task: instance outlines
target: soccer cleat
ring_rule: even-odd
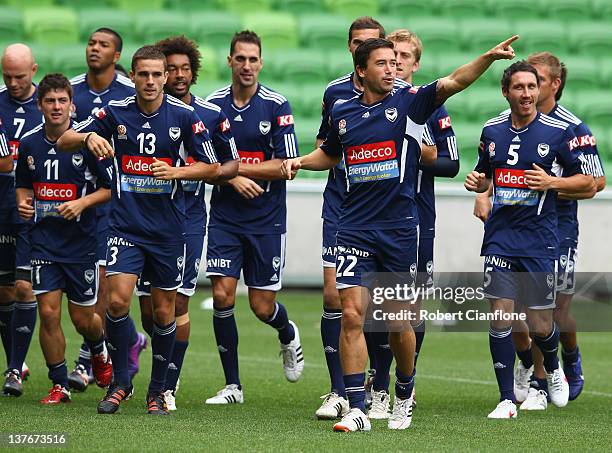
[[[517,417],[517,409],[515,403],[507,399],[500,402],[497,406],[492,412],[488,414],[488,419],[513,419]]]
[[[550,399],[555,406],[561,408],[567,405],[569,398],[569,385],[562,368],[560,364],[559,367],[552,373],[546,373],[546,377]]]
[[[89,384],[89,379],[88,372],[84,365],[77,362],[75,362],[76,364],[73,370],[68,376],[69,387],[73,390],[80,392],[82,392],[86,390]]]
[[[280,354],[282,354],[284,371],[286,379],[291,382],[297,382],[300,378],[304,368],[304,361],[298,328],[292,320],[288,322],[294,327],[295,337],[289,344],[285,345],[281,343],[281,350]]]
[[[315,413],[318,419],[333,419],[344,416],[349,410],[348,401],[334,392],[331,392],[321,397],[324,401]]]
[[[204,404],[243,404],[243,394],[242,390],[237,387],[239,386],[235,384],[227,385],[222,389],[214,396],[206,400]]]
[[[567,379],[569,386],[569,400],[572,401],[578,397],[582,391],[584,386],[584,378],[581,365],[581,355],[578,350],[578,356],[576,362],[572,363],[568,363],[564,361],[563,365],[563,369]]]
[[[176,411],[177,409],[176,404],[175,391],[171,390],[166,390],[163,394],[163,395],[166,405],[168,411]]]
[[[382,390],[380,391],[372,390],[372,401],[371,406],[368,412],[368,417],[371,419],[388,419],[390,415],[390,396],[386,391]]]
[[[17,397],[21,396],[23,392],[22,379],[22,374],[16,369],[12,369],[5,372],[5,381],[3,387],[3,391],[4,395],[9,396],[13,396]]]
[[[145,335],[137,331],[137,341],[133,345],[129,347],[128,356],[128,371],[131,381],[139,370],[139,356],[141,352],[147,348],[147,339]]]
[[[22,381],[26,381],[30,375],[30,370],[28,366],[25,362],[23,362],[22,367],[21,373],[21,377]]]
[[[524,367],[520,359],[517,366],[514,371],[514,392],[516,401],[520,403],[526,400],[527,398],[530,386],[530,379],[534,369],[533,365],[528,369]]]
[[[93,373],[95,378],[95,382],[99,387],[104,388],[108,387],[112,381],[113,371],[112,363],[109,355],[105,348],[103,352],[99,354],[93,355],[91,360]]]
[[[151,415],[168,415],[168,408],[167,408],[163,393],[154,392],[148,394],[146,399],[147,407],[147,413]]]
[[[365,390],[365,406],[368,410],[371,406],[372,402],[372,388],[376,371],[375,369],[369,369],[367,372],[368,376],[366,379],[365,386],[364,384]]]
[[[536,389],[531,386],[528,391],[528,395],[527,397],[520,406],[520,410],[547,410],[547,394],[545,391]]]
[[[59,384],[55,384],[49,391],[49,394],[44,398],[40,400],[41,404],[50,405],[64,403],[69,403],[71,400],[71,396],[70,392]]]
[[[412,398],[404,399],[400,399],[396,396],[394,400],[394,404],[392,413],[388,421],[388,429],[401,430],[405,429],[410,426],[412,419],[412,408],[413,403]]]
[[[336,432],[346,432],[367,431],[371,431],[371,424],[369,418],[358,408],[352,408],[349,412],[345,414],[341,420],[334,425],[333,430]]]
[[[104,398],[98,403],[97,410],[98,414],[114,414],[118,409],[121,402],[130,399],[134,393],[134,389],[133,385],[125,386],[115,383],[111,383]]]

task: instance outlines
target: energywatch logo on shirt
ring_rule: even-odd
[[[172,192],[172,181],[167,181],[159,180],[153,177],[151,166],[154,162],[153,157],[123,155],[121,164],[122,170],[120,177],[121,191],[143,194],[163,194]],[[157,158],[157,160],[163,161],[170,165],[174,165],[171,158]]]
[[[494,203],[500,205],[525,205],[532,206],[537,204],[539,199],[539,193],[535,190],[529,189],[525,179],[525,170],[511,169],[503,169],[499,168],[495,170],[495,192]]]
[[[386,141],[349,147],[347,151],[346,164],[348,168],[348,172],[349,182],[353,184],[359,183],[376,181],[395,178],[399,177],[399,170],[398,163],[396,159],[396,149],[394,140]]]
[[[65,202],[77,199],[77,188],[75,184],[68,184],[48,183],[34,183],[34,191],[36,199],[36,214],[37,218],[42,218],[51,216],[56,217],[61,217],[57,210],[58,207]]]

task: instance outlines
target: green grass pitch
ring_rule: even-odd
[[[209,292],[201,290],[191,300],[191,339],[182,373],[177,400],[178,411],[167,417],[147,416],[144,401],[151,360],[149,348],[142,356],[141,369],[135,380],[135,397],[112,416],[96,415],[96,404],[105,392],[93,385],[83,394],[73,392],[72,403],[54,407],[44,407],[38,403],[50,386],[38,342],[34,338],[27,360],[33,375],[25,384],[22,398],[0,398],[0,432],[64,432],[69,434],[68,448],[79,452],[112,451],[276,451],[528,451],[609,451],[612,444],[612,374],[611,333],[584,333],[579,336],[586,379],[585,390],[578,400],[561,410],[551,406],[545,413],[520,413],[517,420],[488,420],[486,416],[496,403],[497,391],[490,359],[486,333],[453,333],[431,332],[426,336],[419,363],[416,385],[418,405],[414,413],[412,426],[408,430],[397,432],[388,431],[385,421],[373,421],[371,433],[332,433],[332,422],[315,420],[314,413],[320,402],[319,396],[329,391],[328,377],[321,345],[319,326],[322,303],[319,293],[283,292],[280,298],[286,305],[291,317],[300,327],[306,367],[300,383],[292,384],[284,380],[276,333],[253,316],[244,297],[240,297],[237,306],[237,319],[240,336],[240,369],[245,398],[244,405],[205,406],[202,401],[224,386],[223,376],[212,332],[212,311],[200,309],[200,302]],[[63,322],[67,340],[67,360],[74,360],[80,341],[65,312]],[[138,307],[136,302],[131,313],[139,327]]]

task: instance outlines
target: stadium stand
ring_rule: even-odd
[[[264,49],[271,49],[292,48],[298,46],[298,42],[297,23],[294,16],[288,13],[280,12],[270,12],[266,13],[256,13],[244,15],[243,24],[246,29],[256,30],[262,41],[262,45]]]
[[[121,35],[124,42],[137,42],[136,32],[132,15],[123,11],[107,8],[101,9],[95,8],[84,8],[79,10],[78,19],[81,41],[86,42],[93,31],[101,27],[110,27],[115,30]]]
[[[219,48],[228,49],[231,38],[235,32],[240,30],[242,26],[241,20],[236,15],[223,11],[213,11],[209,12],[196,12],[189,15],[189,31],[194,39],[199,42],[215,48]]]
[[[181,11],[143,11],[135,16],[135,28],[141,43],[152,43],[177,33],[177,30],[183,30],[187,22],[187,17],[185,13]]]
[[[23,17],[20,11],[12,7],[0,6],[0,42],[23,39]]]
[[[23,18],[24,28],[29,39],[35,42],[43,42],[49,45],[59,44],[76,43],[79,41],[79,36],[78,17],[75,10],[69,8],[55,7],[49,7],[47,8],[29,8],[25,10]]]
[[[344,17],[324,14],[317,14],[315,15],[302,15],[298,20],[300,40],[306,47],[317,49],[346,49],[347,41],[347,30],[350,25],[350,21]]]

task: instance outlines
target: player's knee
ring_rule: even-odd
[[[342,327],[345,331],[348,330],[352,331],[361,329],[362,325],[362,313],[355,309],[346,307],[343,309],[342,320]]]
[[[331,289],[332,288],[324,288],[323,297],[323,302],[324,308],[331,309],[341,309],[341,305],[340,298],[338,292],[335,288]]]
[[[17,280],[15,284],[15,291],[16,299],[20,301],[31,301],[35,299],[32,292],[32,287],[31,283],[21,280]]]
[[[165,325],[175,316],[174,307],[170,304],[164,304],[153,307],[153,319],[156,323]]]
[[[250,300],[250,307],[255,316],[262,321],[266,321],[271,318],[274,313],[274,301],[270,302],[268,301],[264,301],[260,300],[254,301]]]
[[[107,310],[111,316],[116,317],[122,316],[126,314],[129,310],[129,301],[126,301],[121,298],[111,294],[109,301]]]
[[[176,317],[184,315],[188,313],[188,309],[189,297],[186,296],[182,294],[177,294],[176,298],[175,307],[175,315]]]
[[[39,304],[38,306],[40,321],[42,327],[47,328],[56,327],[60,325],[60,317],[61,311],[59,307],[55,307],[48,304]]]
[[[234,294],[233,294],[225,288],[220,285],[215,285],[213,288],[213,301],[215,309],[221,309],[229,307],[234,304]]]

